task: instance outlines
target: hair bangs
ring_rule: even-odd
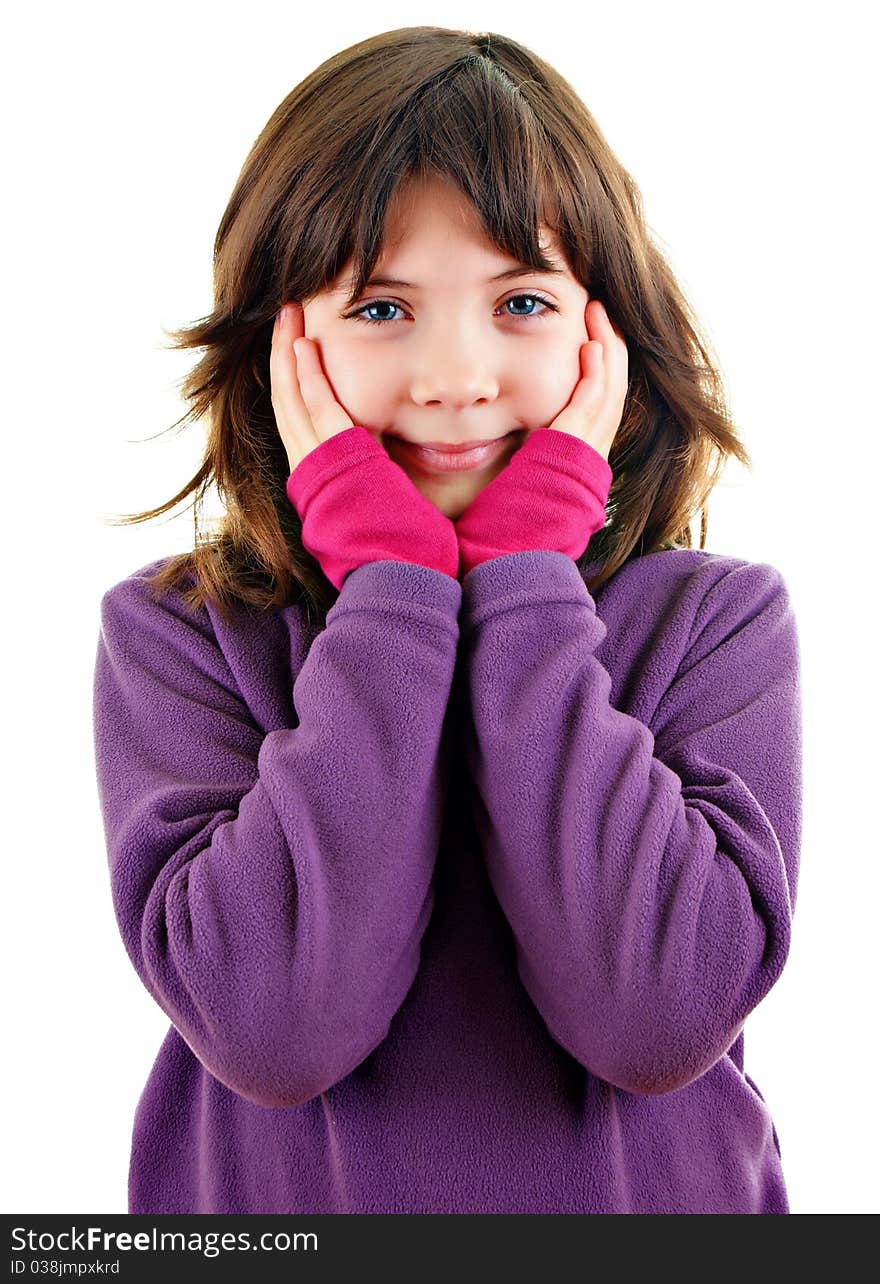
[[[553,261],[543,252],[541,228],[548,228],[559,236],[573,270],[570,230],[573,221],[565,212],[570,173],[540,125],[531,106],[510,77],[484,57],[472,55],[413,91],[388,120],[379,115],[362,134],[364,148],[353,156],[355,174],[346,179],[347,202],[333,207],[337,215],[331,224],[316,211],[311,227],[322,223],[320,243],[315,248],[325,267],[298,297],[307,299],[329,287],[346,263],[351,262],[346,306],[351,306],[362,294],[387,241],[386,229],[390,213],[406,200],[409,190],[428,178],[439,177],[454,184],[475,209],[489,241],[501,252],[541,273],[553,269]],[[301,261],[299,248],[290,261]]]

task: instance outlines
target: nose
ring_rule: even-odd
[[[443,372],[436,370],[412,379],[411,391],[412,401],[421,405],[442,404],[455,413],[484,402],[491,402],[497,398],[499,391],[497,379],[488,374],[464,371],[454,372],[447,367]]]
[[[413,351],[414,363],[410,385],[410,394],[414,403],[420,405],[442,404],[453,414],[473,406],[494,401],[500,394],[499,379],[484,340],[466,325],[447,328],[443,333],[424,330],[420,336],[424,343],[417,352]]]

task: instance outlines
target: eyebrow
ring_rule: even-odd
[[[498,281],[528,275],[545,275],[566,276],[566,269],[559,267],[552,267],[548,269],[537,269],[525,264],[518,264],[503,271],[487,280],[486,285]],[[422,288],[415,284],[396,278],[384,276],[373,276],[365,282],[365,286],[382,286],[401,287],[411,289]],[[349,280],[344,287],[337,292],[341,293],[354,284],[353,280]]]

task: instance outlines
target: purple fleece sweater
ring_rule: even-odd
[[[461,583],[432,568],[385,559],[350,572],[322,630],[309,632],[301,608],[240,613],[232,625],[171,595],[153,605],[144,578],[156,562],[116,584],[102,598],[95,685],[96,756],[114,904],[126,949],[142,982],[172,1022],[136,1109],[129,1180],[129,1213],[494,1213],[777,1214],[789,1212],[776,1131],[761,1092],[743,1068],[743,1023],[778,979],[789,950],[798,871],[801,807],[799,667],[795,621],[783,577],[770,565],[690,549],[636,557],[591,597],[573,559],[556,551],[517,552],[481,563]]]

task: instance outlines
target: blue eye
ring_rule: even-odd
[[[507,299],[502,306],[506,306],[506,304],[525,299],[540,302],[547,310],[554,312],[558,312],[559,308],[544,297],[536,294],[518,294]],[[528,319],[533,316],[544,316],[548,315],[548,311],[538,313],[533,313],[526,314],[521,319]],[[514,313],[510,313],[511,316],[521,316],[522,314]]]
[[[372,300],[351,312],[343,314],[344,319],[355,319],[368,324],[377,325],[387,324],[397,319],[393,317],[385,317],[375,318],[362,315],[370,309],[383,307],[404,310],[401,305],[386,299]],[[541,312],[533,312],[525,314],[515,313],[506,314],[514,319],[529,320],[533,318],[543,317],[559,312],[559,307],[539,294],[529,293],[520,293],[505,300],[501,307],[518,300],[529,300],[536,301],[542,304],[545,310]]]
[[[369,309],[386,307],[392,309],[396,308],[400,309],[400,305],[398,305],[389,300],[378,300],[367,303],[357,310],[345,315],[370,324],[382,324],[397,318],[382,317],[378,318],[368,317],[362,314]]]

